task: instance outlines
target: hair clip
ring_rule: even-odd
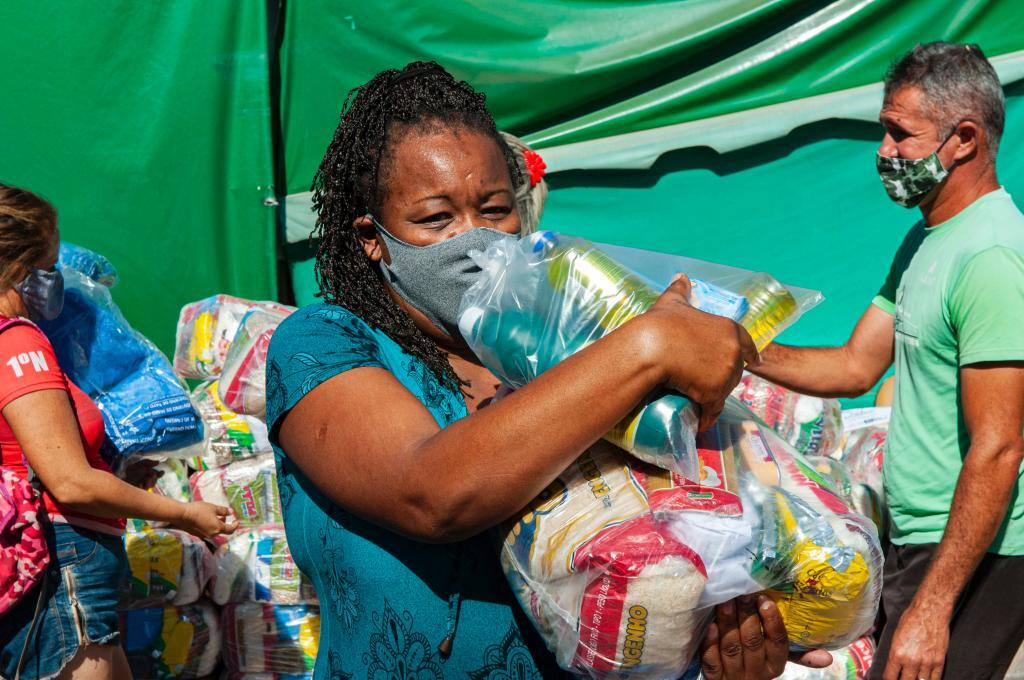
[[[531,149],[524,149],[522,153],[530,178],[530,187],[532,188],[538,184],[546,174],[546,164],[540,155]]]

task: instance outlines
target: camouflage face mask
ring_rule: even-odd
[[[939,184],[948,176],[949,170],[943,167],[937,153],[956,132],[955,127],[931,155],[920,159],[907,159],[877,155],[876,164],[880,178],[890,198],[898,204],[907,208],[915,207]]]
[[[916,207],[925,197],[931,191],[948,176],[948,171],[942,165],[936,152],[922,159],[906,159],[878,155],[876,163],[880,178],[890,198],[897,203],[907,208]]]

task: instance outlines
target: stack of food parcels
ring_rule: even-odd
[[[501,564],[517,597],[564,669],[597,678],[611,674],[676,679],[686,670],[715,605],[742,594],[764,591],[780,605],[793,647],[842,649],[871,629],[880,596],[882,555],[872,522],[850,509],[830,480],[816,471],[791,445],[731,397],[717,426],[696,437],[694,406],[679,394],[655,394],[605,438],[582,455],[507,528]],[[460,309],[460,330],[483,363],[508,385],[516,388],[648,308],[658,296],[655,287],[588,242],[544,231],[525,239],[497,244],[475,257],[484,274],[467,293]],[[762,348],[813,301],[813,296],[787,289],[772,278],[685,260],[671,267],[694,278],[694,306],[739,320]]]
[[[263,376],[267,344],[274,329],[292,308],[219,295],[185,307],[178,330],[175,376],[169,361],[125,323],[103,289],[72,266],[111,284],[117,277],[104,258],[71,246],[62,268],[69,283],[70,305],[49,331],[67,373],[91,391],[103,410],[119,464],[131,458],[156,458],[158,477],[152,491],[181,501],[201,500],[231,507],[239,525],[235,533],[208,544],[184,532],[148,521],[130,520],[125,540],[131,574],[122,605],[123,645],[135,678],[205,678],[223,665],[227,676],[235,678],[266,674],[308,676],[315,660],[319,626],[316,595],[293,563],[285,540],[272,453],[263,419],[265,385]],[[182,378],[204,380],[189,395]],[[124,350],[129,361],[118,364],[110,350]],[[162,408],[153,395],[164,389]],[[182,412],[192,419],[184,428]],[[65,319],[69,309],[77,315]]]
[[[319,611],[315,592],[293,562],[285,536],[274,461],[265,423],[265,366],[268,343],[278,324],[295,309],[272,302],[256,302],[220,294],[185,306],[179,318],[174,365],[180,376],[202,381],[191,394],[203,422],[203,442],[177,452],[195,470],[188,482],[190,498],[230,507],[239,524],[235,534],[216,538],[206,592],[219,613],[222,655],[227,678],[255,677],[267,674],[303,677],[311,674],[319,637]]]

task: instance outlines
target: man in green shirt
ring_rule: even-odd
[[[883,607],[886,619],[871,677],[916,680],[920,678],[1001,678],[1024,636],[1024,478],[1021,474],[1024,424],[1024,217],[996,179],[995,159],[1004,120],[1003,94],[995,72],[977,46],[934,43],[919,45],[891,67],[886,79],[881,121],[886,131],[876,159],[879,174],[890,198],[907,207],[919,207],[923,218],[911,228],[895,257],[888,278],[843,347],[830,348],[769,347],[754,372],[794,390],[820,396],[853,396],[866,393],[895,361],[895,397],[884,466],[885,489],[892,516],[892,544],[886,556]]]

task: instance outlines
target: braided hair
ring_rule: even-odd
[[[350,91],[344,103],[340,121],[313,182],[313,205],[318,215],[313,235],[320,238],[315,267],[320,293],[327,301],[346,307],[372,327],[386,333],[407,353],[422,360],[441,383],[457,391],[461,383],[443,351],[415,325],[410,316],[389,295],[379,269],[365,254],[353,222],[367,213],[380,214],[391,173],[390,152],[398,140],[413,130],[442,128],[471,130],[491,137],[504,155],[514,190],[524,182],[512,151],[499,134],[483,94],[475,91],[467,82],[457,80],[436,62],[412,62],[400,70],[383,70],[365,84]]]

